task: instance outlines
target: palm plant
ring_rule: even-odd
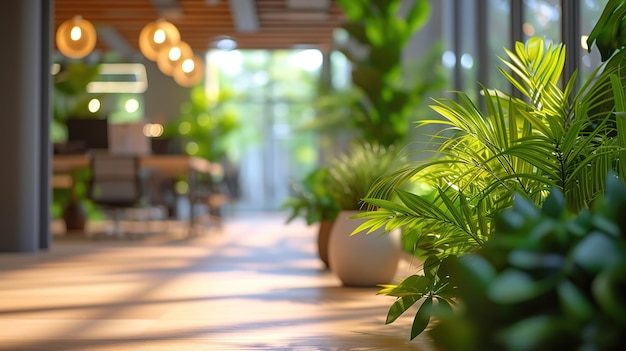
[[[327,184],[328,192],[334,198],[335,202],[340,210],[361,210],[363,207],[363,200],[372,184],[395,166],[400,159],[398,149],[392,146],[386,147],[381,144],[362,142],[353,144],[348,152],[341,154],[330,160],[328,167],[328,175]]]
[[[358,216],[369,219],[354,232],[384,227],[388,230],[403,227],[406,235],[415,235],[418,247],[425,258],[424,275],[417,274],[396,285],[385,286],[380,293],[399,297],[390,309],[387,322],[391,322],[419,300],[425,301],[417,312],[411,337],[415,337],[427,326],[431,313],[439,308],[448,309],[454,295],[454,288],[447,280],[445,264],[451,255],[463,255],[484,246],[495,228],[491,220],[497,212],[512,205],[513,195],[518,192],[540,206],[553,186],[563,192],[568,208],[575,213],[586,207],[603,192],[607,174],[613,169],[618,169],[620,149],[616,135],[614,110],[603,108],[608,102],[607,90],[623,91],[617,65],[602,67],[575,93],[575,75],[563,88],[559,87],[565,59],[564,45],[551,46],[538,38],[531,38],[526,44],[516,43],[514,51],[505,50],[509,60],[501,59],[511,73],[501,68],[501,72],[524,98],[518,98],[503,92],[482,88],[486,108],[484,112],[465,93],[458,93],[457,100],[437,99],[431,107],[444,119],[421,121],[420,125],[442,125],[442,131],[433,137],[439,142],[436,150],[442,157],[399,169],[375,183],[365,200],[372,210]],[[412,182],[426,183],[438,189],[435,197],[427,198],[401,189]],[[615,106],[626,106],[623,94],[615,94]]]

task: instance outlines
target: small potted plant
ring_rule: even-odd
[[[294,194],[283,203],[283,208],[291,211],[286,223],[289,223],[297,218],[303,218],[308,226],[319,223],[317,242],[319,259],[328,267],[328,243],[331,227],[339,211],[338,206],[334,199],[331,195],[327,186],[328,182],[328,169],[325,167],[320,167],[315,169],[304,178],[302,182],[294,183],[292,187]]]
[[[364,204],[362,200],[366,195],[371,185],[379,178],[386,173],[400,160],[396,149],[392,147],[385,147],[378,144],[361,143],[352,145],[349,151],[334,158],[329,164],[329,178],[328,187],[338,206],[340,211],[330,233],[328,256],[331,271],[335,273],[345,286],[373,286],[391,281],[395,275],[401,252],[399,232],[389,233],[383,228],[365,233],[356,233],[355,229],[361,225],[364,220],[352,218],[362,211]]]

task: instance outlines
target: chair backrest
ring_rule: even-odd
[[[137,156],[125,155],[101,154],[92,154],[91,168],[92,172],[89,196],[93,202],[100,205],[117,206],[127,207],[138,203],[141,197],[141,185],[139,171],[139,164]]]

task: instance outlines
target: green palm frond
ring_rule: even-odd
[[[414,237],[415,249],[425,259],[423,275],[414,275],[396,285],[386,285],[379,293],[400,297],[390,309],[391,322],[421,298],[424,302],[416,314],[414,324],[423,322],[424,306],[430,310],[433,298],[446,298],[434,288],[448,284],[444,261],[474,251],[488,241],[495,227],[493,220],[498,212],[512,206],[514,196],[518,195],[530,201],[518,201],[516,206],[526,203],[541,207],[553,187],[561,191],[566,206],[574,213],[580,212],[604,192],[607,175],[616,170],[624,179],[626,168],[622,156],[626,157],[626,104],[626,50],[615,51],[626,43],[614,28],[626,29],[621,23],[626,16],[626,0],[610,0],[599,22],[588,39],[590,44],[595,41],[606,61],[577,91],[575,85],[576,73],[561,89],[559,85],[565,61],[565,46],[547,44],[540,38],[531,38],[526,44],[517,43],[513,50],[507,50],[500,73],[521,93],[521,98],[483,87],[484,111],[465,94],[459,92],[455,99],[435,99],[432,107],[443,119],[423,121],[420,125],[439,126],[442,130],[432,138],[439,142],[433,152],[439,157],[401,168],[383,177],[372,186],[365,201],[377,210],[362,214],[367,220],[360,229],[365,231],[374,226],[388,229],[404,228],[403,233]],[[435,196],[429,197],[407,192],[415,182],[436,188]],[[445,293],[454,296],[454,288]]]
[[[328,168],[328,179],[327,186],[330,194],[333,194],[334,199],[340,210],[359,210],[363,204],[362,200],[366,195],[371,185],[396,165],[402,161],[398,150],[393,147],[386,147],[380,144],[363,142],[353,144],[348,152],[339,155],[330,161]]]
[[[514,193],[521,193],[540,206],[553,186],[561,189],[571,210],[578,211],[590,204],[603,189],[606,176],[611,169],[615,169],[621,148],[613,138],[616,130],[613,113],[606,111],[606,91],[611,89],[611,77],[620,71],[616,68],[610,68],[583,85],[585,91],[574,94],[573,78],[562,89],[558,85],[564,65],[565,49],[563,45],[546,45],[542,39],[532,38],[526,44],[518,43],[513,51],[505,51],[509,60],[502,60],[511,73],[500,70],[513,86],[521,91],[526,98],[522,99],[483,88],[485,103],[484,111],[464,93],[457,93],[457,99],[436,99],[430,107],[441,115],[444,119],[421,121],[418,126],[437,124],[442,131],[433,138],[440,141],[436,152],[440,157],[399,169],[381,178],[371,187],[366,202],[372,207],[383,207],[374,199],[394,200],[406,208],[402,213],[390,211],[386,222],[378,216],[376,225],[392,228],[403,226],[420,229],[416,235],[423,236],[437,231],[440,239],[433,242],[432,251],[441,253],[475,248],[490,236],[492,214],[511,205]],[[402,190],[417,182],[424,183],[439,189],[439,196],[429,202],[412,197]]]

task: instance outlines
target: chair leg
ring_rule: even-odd
[[[121,209],[114,209],[114,224],[113,235],[119,239],[122,239],[124,235],[122,227],[122,213],[123,213]]]

